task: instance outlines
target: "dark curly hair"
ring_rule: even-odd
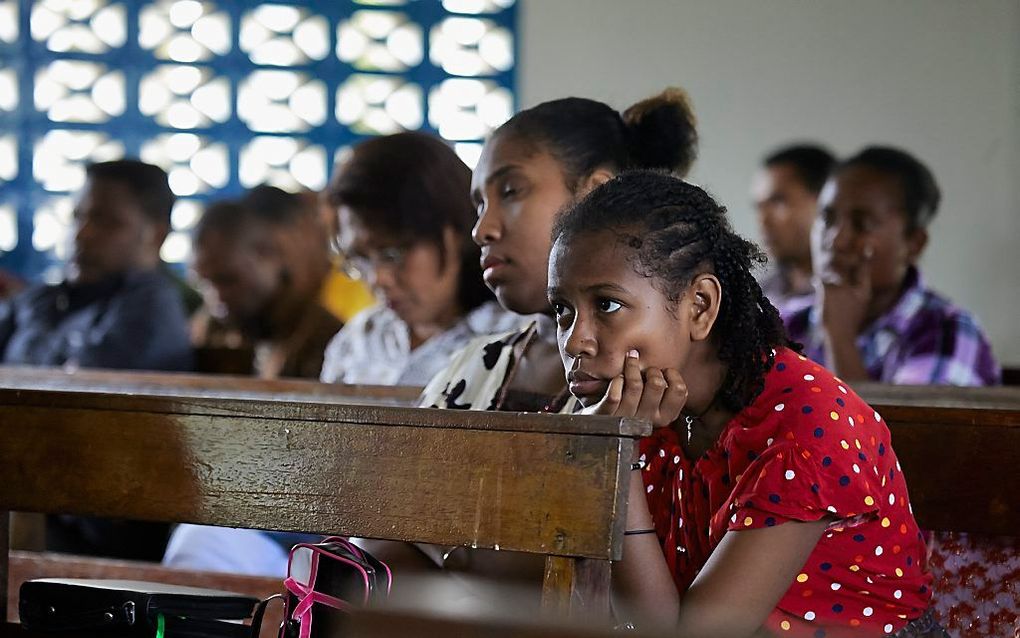
[[[751,404],[764,387],[764,376],[773,364],[777,347],[800,348],[789,341],[778,312],[765,296],[751,271],[766,262],[763,252],[755,245],[733,232],[724,209],[703,190],[676,177],[657,171],[630,171],[621,174],[595,189],[558,218],[553,229],[553,242],[565,242],[582,235],[603,231],[615,232],[619,242],[633,250],[632,263],[637,274],[655,279],[655,284],[674,308],[696,275],[710,271],[719,279],[722,289],[721,305],[712,333],[719,357],[727,366],[727,373],[716,399],[727,410],[738,411]]]

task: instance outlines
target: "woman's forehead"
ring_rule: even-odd
[[[552,164],[559,165],[559,163],[543,144],[537,140],[522,135],[510,134],[498,134],[486,142],[473,176],[473,182],[476,187],[481,185],[480,181],[486,179],[491,175],[509,165],[515,165],[524,169]]]

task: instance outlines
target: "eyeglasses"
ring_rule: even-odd
[[[370,251],[366,254],[342,254],[343,258],[341,266],[344,273],[353,280],[365,279],[371,274],[382,268],[399,269],[404,265],[410,246],[399,246]]]

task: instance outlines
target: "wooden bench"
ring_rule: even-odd
[[[251,377],[135,371],[115,371],[84,369],[69,371],[58,368],[0,366],[0,387],[11,389],[66,390],[104,394],[138,394],[211,398],[305,401],[397,405],[414,405],[421,388],[376,386],[345,386],[302,380],[264,380]],[[113,574],[119,578],[131,578],[134,573],[146,572],[151,565],[129,561],[111,561],[107,564],[93,560],[82,562],[62,554],[50,554],[45,565],[52,565],[53,573],[59,573],[59,561],[68,561],[70,570],[84,578],[89,574],[83,567],[92,567],[96,573]],[[11,537],[23,548],[42,549],[44,525],[41,515],[18,516],[17,535]],[[168,581],[178,579],[188,583],[192,574],[171,572]],[[15,595],[20,581],[13,583]],[[38,564],[30,561],[27,566]]]
[[[351,535],[396,540],[519,551],[547,556],[542,605],[562,613],[607,614],[610,561],[621,557],[629,465],[635,439],[650,432],[647,422],[621,418],[448,411],[406,408],[195,397],[99,394],[94,392],[0,389],[0,510],[58,513]],[[7,585],[7,546],[2,547],[0,584]]]
[[[1002,409],[1020,409],[1020,388],[1004,387],[905,386],[871,383],[854,384],[854,390],[871,405],[878,407],[892,406],[901,407],[936,408]]]
[[[1014,535],[1020,521],[1018,492],[1020,476],[1015,470],[1020,459],[1020,394],[1015,389],[919,388],[863,384],[855,387],[861,395],[878,409],[892,429],[894,445],[908,479],[915,513],[922,527],[933,530],[981,532],[991,534]],[[576,591],[584,577],[595,573],[597,581],[604,576],[604,564],[593,569],[591,562],[569,565],[569,561],[549,559],[547,604],[568,605],[564,592],[555,588],[556,583]],[[206,408],[195,407],[205,399],[228,392],[195,385],[203,396],[177,399],[178,408],[146,406],[142,411],[149,417],[176,419],[181,413],[198,422],[209,416]],[[307,420],[298,406],[283,407],[284,413],[274,415],[272,404],[255,415],[251,401],[242,403],[249,414],[237,418],[289,420],[294,409],[300,412],[299,420]],[[73,375],[80,387],[91,385],[87,392],[103,392],[102,381],[123,382],[123,373],[88,373],[88,379]],[[159,381],[157,391],[167,391],[167,377],[188,378],[194,375],[140,375],[133,379],[143,391],[146,383]],[[301,382],[257,382],[326,391],[343,387]],[[53,388],[61,378],[41,380],[21,379],[20,387],[49,383]],[[97,408],[72,404],[56,408],[60,414]],[[490,414],[481,417],[487,422],[493,418],[533,418]],[[33,409],[45,409],[42,394],[32,403]],[[117,411],[139,411],[136,407],[118,403]],[[249,396],[269,400],[248,386]],[[558,580],[561,568],[567,570],[566,584]],[[188,390],[179,386],[168,394],[179,394]],[[351,426],[355,424],[343,416],[338,422]],[[6,404],[6,395],[0,391],[0,403]],[[8,407],[17,413],[17,400]],[[212,420],[217,421],[223,415],[220,409]],[[7,371],[0,370],[1,386]],[[311,411],[327,409],[314,404]],[[315,402],[314,398],[303,396],[301,400]],[[153,401],[153,397],[137,397],[144,401]],[[12,507],[1,499],[0,506]],[[47,421],[36,415],[35,422]],[[196,377],[196,385],[205,378]]]

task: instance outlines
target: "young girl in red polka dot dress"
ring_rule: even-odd
[[[558,219],[550,262],[549,295],[558,319],[560,348],[570,389],[589,413],[647,417],[657,428],[640,442],[628,507],[623,560],[614,565],[614,603],[624,624],[673,627],[678,636],[944,636],[930,614],[931,580],[925,565],[926,548],[910,508],[907,488],[882,417],[832,374],[790,348],[778,315],[751,276],[752,264],[764,260],[758,249],[732,232],[721,207],[699,188],[658,172],[627,172],[598,188]]]

